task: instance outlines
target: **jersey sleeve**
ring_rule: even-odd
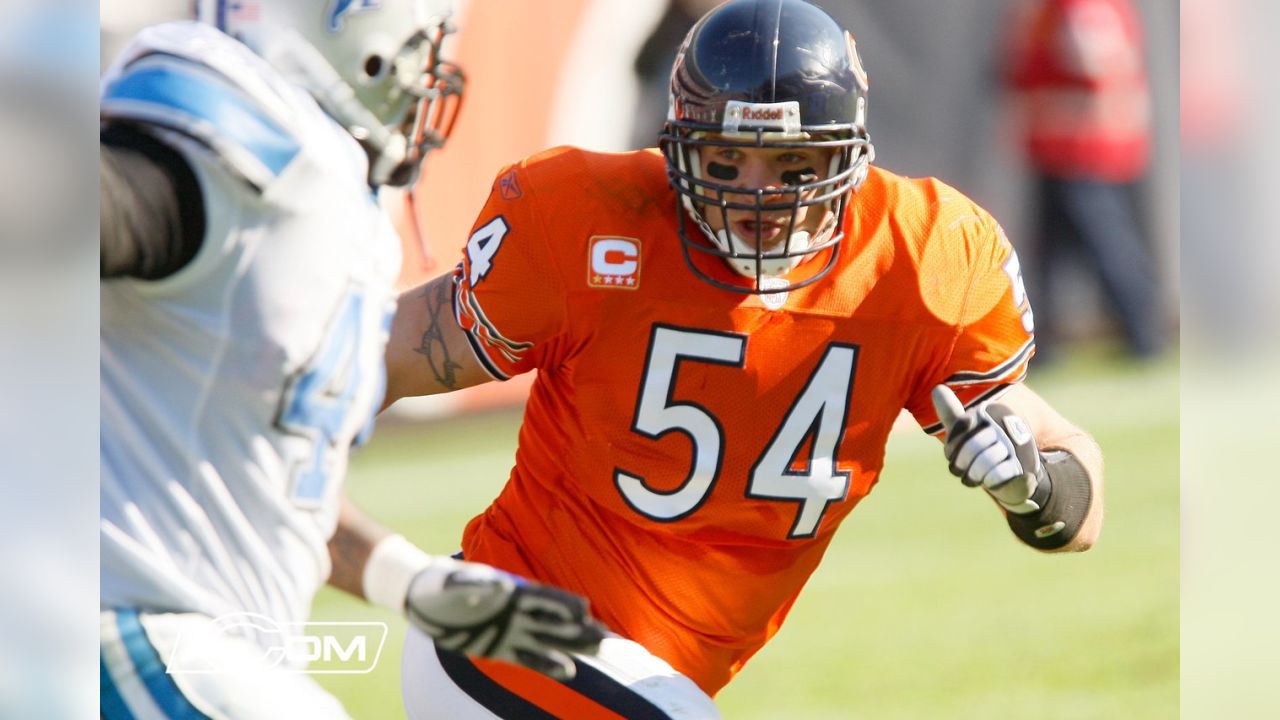
[[[932,387],[940,383],[948,384],[967,408],[996,398],[1008,388],[1024,378],[1035,347],[1033,315],[1023,282],[1017,254],[998,224],[988,216],[976,226],[979,234],[972,257],[968,283],[961,306],[965,308],[955,327],[955,335],[942,370],[916,389],[907,406],[926,433],[937,434],[944,430],[934,410],[931,398]]]
[[[454,311],[457,321],[466,334],[475,355],[491,376],[502,381],[549,363],[550,349],[565,327],[566,313],[564,285],[556,265],[532,194],[519,188],[527,179],[521,168],[509,168],[500,174],[464,248],[462,261],[455,269]]]
[[[104,122],[138,123],[168,129],[190,137],[211,150],[229,170],[236,173],[256,188],[264,189],[300,154],[301,142],[293,133],[275,119],[251,96],[215,70],[188,59],[161,52],[142,55],[105,79],[100,98],[100,114]]]

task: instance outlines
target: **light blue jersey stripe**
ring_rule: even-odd
[[[207,716],[192,705],[181,692],[171,677],[167,674],[163,661],[146,636],[136,610],[119,610],[116,614],[116,621],[130,660],[138,676],[143,682],[155,703],[167,717],[173,720],[208,720]]]
[[[134,720],[134,716],[130,711],[116,688],[113,680],[107,668],[105,660],[100,658],[100,714],[104,720]]]
[[[231,88],[199,73],[187,72],[171,65],[162,67],[152,65],[129,72],[105,89],[102,102],[126,101],[151,105],[166,113],[183,115],[187,121],[196,121],[212,127],[225,139],[235,143],[253,155],[274,174],[278,175],[299,152],[300,146],[291,135]]]

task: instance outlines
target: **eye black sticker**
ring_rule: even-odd
[[[737,167],[714,162],[708,162],[708,174],[719,180],[733,180],[738,177],[739,171]]]
[[[802,169],[784,171],[781,176],[784,183],[790,186],[806,184],[816,181],[818,178],[816,171],[811,167],[807,167]]]

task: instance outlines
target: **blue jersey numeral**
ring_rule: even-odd
[[[355,397],[369,371],[377,373],[378,397],[374,398],[372,412],[376,412],[385,388],[385,368],[382,362],[368,362],[369,367],[362,367],[361,344],[368,341],[371,335],[362,329],[365,298],[356,292],[351,292],[342,303],[329,329],[323,345],[313,358],[288,380],[276,425],[285,432],[311,440],[311,457],[293,471],[291,499],[300,506],[316,506],[324,500],[328,483],[334,474],[335,454],[347,428]],[[373,417],[356,438],[357,444],[367,438]],[[385,331],[388,324],[384,319],[381,330]]]

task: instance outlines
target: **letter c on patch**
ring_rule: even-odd
[[[606,275],[616,275],[625,276],[634,274],[638,268],[638,249],[634,243],[619,239],[604,239],[595,243],[592,248],[592,268],[594,272]]]

